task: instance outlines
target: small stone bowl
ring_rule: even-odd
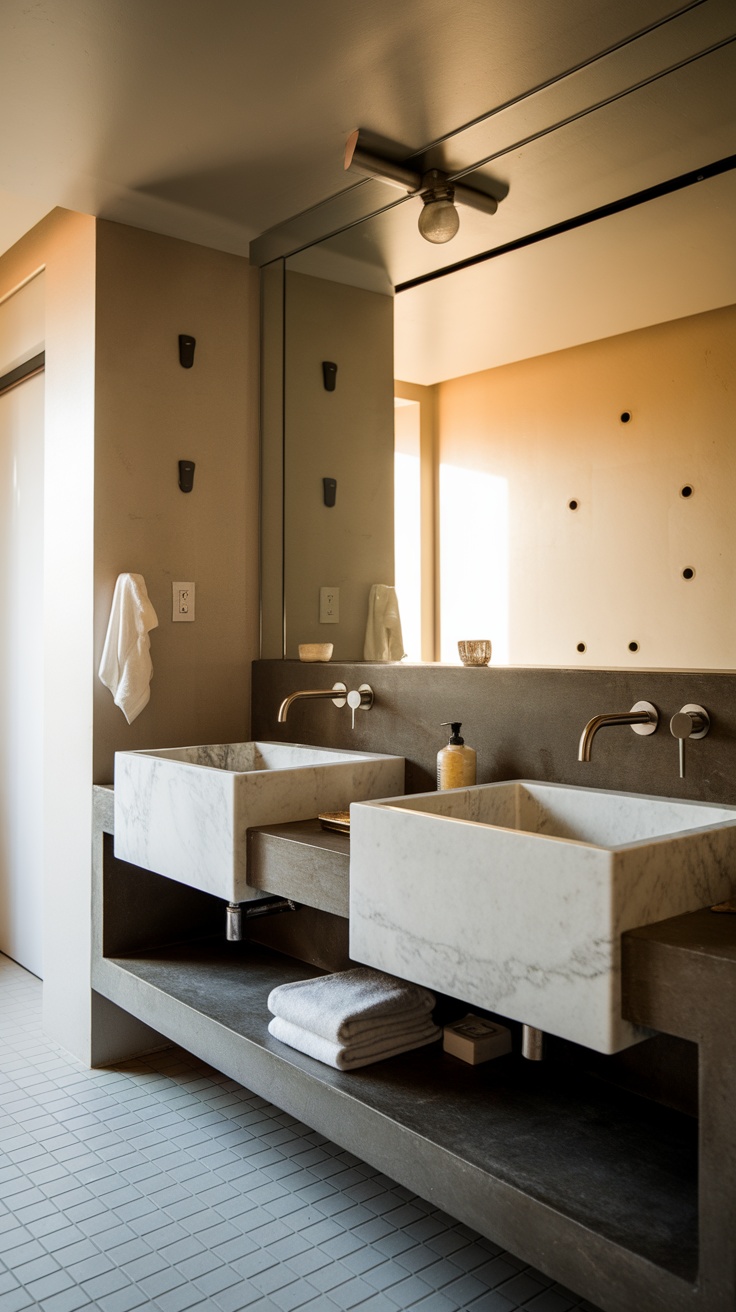
[[[486,666],[490,662],[492,651],[492,645],[490,640],[467,640],[458,642],[458,653],[464,666]]]
[[[298,645],[299,659],[303,662],[326,662],[331,659],[333,652],[333,643],[308,643]]]

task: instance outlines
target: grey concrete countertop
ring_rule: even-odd
[[[323,829],[317,819],[252,829],[249,834],[249,880],[255,886],[274,895],[292,898],[301,903],[347,919],[349,913],[349,835]]]

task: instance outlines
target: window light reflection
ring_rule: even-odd
[[[472,469],[441,464],[439,484],[439,528],[441,643],[440,658],[442,662],[458,663],[458,640],[491,638],[494,664],[509,664],[509,491],[507,479]]]

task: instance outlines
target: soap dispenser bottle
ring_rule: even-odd
[[[443,722],[443,728],[449,723],[452,733],[447,746],[439,751],[437,757],[437,789],[442,790],[472,785],[476,782],[476,751],[465,745],[464,740],[460,735],[461,722]]]

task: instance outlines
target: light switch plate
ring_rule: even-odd
[[[339,588],[327,586],[320,587],[319,611],[319,622],[322,624],[335,624],[339,623]]]
[[[172,622],[195,622],[195,582],[174,581],[172,585]]]

